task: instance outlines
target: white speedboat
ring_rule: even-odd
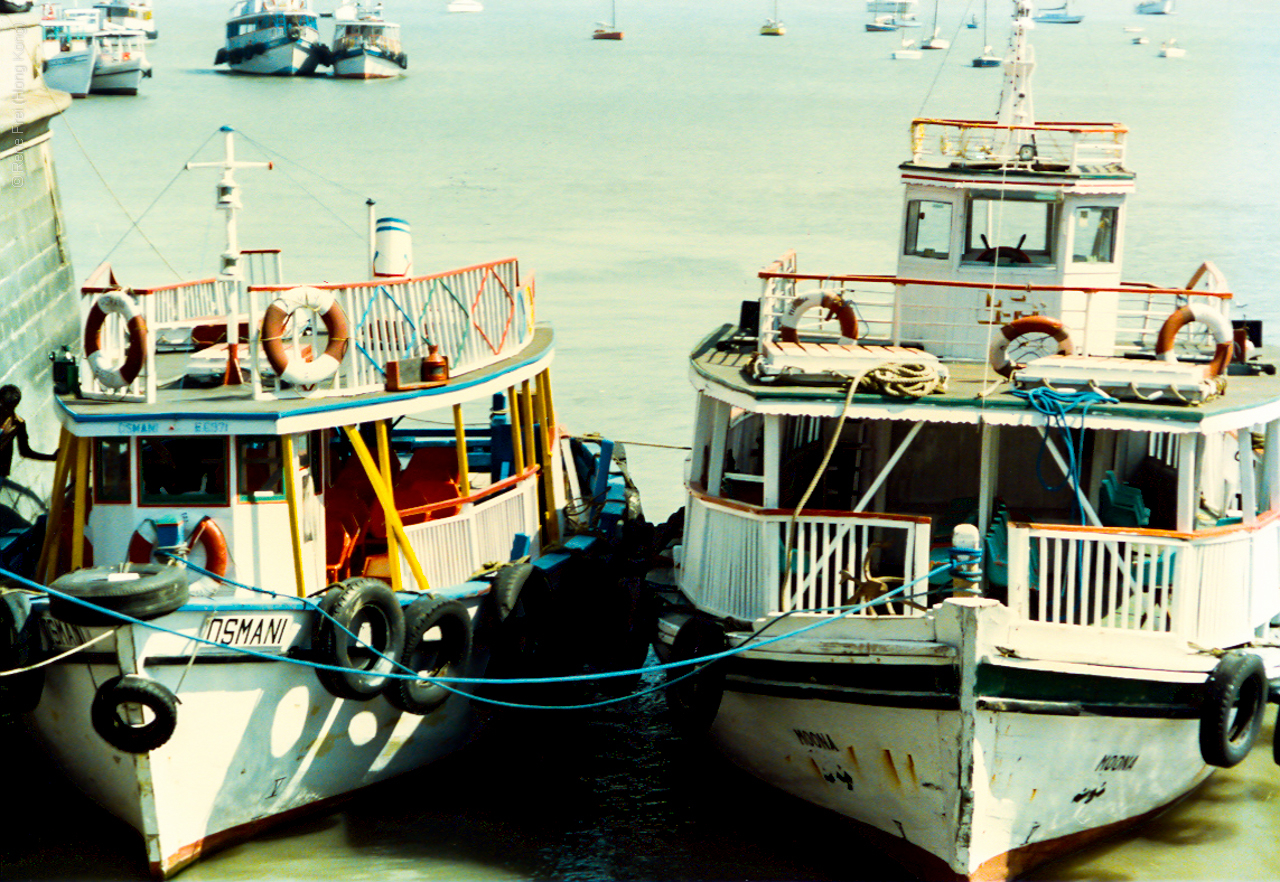
[[[317,17],[307,0],[241,0],[236,3],[226,24],[225,46],[216,53],[215,65],[225,63],[232,72],[261,75],[306,76],[314,74],[324,54],[324,48],[317,26]]]
[[[42,65],[44,80],[50,88],[66,92],[77,98],[87,97],[92,87],[94,69],[97,57],[97,44],[82,28],[76,28],[74,34],[71,21],[49,17],[43,19]]]
[[[446,11],[450,13],[468,13],[481,12],[484,8],[480,0],[451,0],[446,7]]]
[[[611,442],[562,432],[551,401],[552,330],[534,321],[534,282],[510,259],[415,277],[403,220],[379,220],[371,282],[281,284],[279,250],[241,251],[236,238],[240,170],[269,164],[237,161],[229,128],[223,160],[188,165],[219,170],[218,207],[227,213],[227,245],[218,277],[151,288],[122,286],[104,264],[82,288],[79,385],[56,400],[63,431],[44,545],[32,579],[4,570],[6,585],[28,588],[29,614],[16,624],[22,645],[49,663],[22,674],[27,727],[75,786],[137,830],[153,877],[164,878],[207,852],[444,756],[474,738],[484,717],[477,691],[475,676],[505,679],[574,672],[631,646],[627,669],[641,664],[650,634],[627,631],[629,595],[611,554],[639,517],[638,500]],[[391,428],[406,417],[421,430]],[[566,623],[591,622],[589,634]]]
[[[401,76],[407,68],[407,58],[400,40],[400,25],[383,20],[382,4],[378,3],[376,7],[370,8],[350,4],[339,7],[334,13],[334,38],[329,50],[328,63],[332,66],[334,76],[341,78],[369,79]]]
[[[655,648],[671,669],[667,703],[685,731],[703,733],[731,762],[784,792],[846,816],[868,831],[865,840],[927,879],[1004,879],[1156,814],[1250,752],[1280,678],[1280,380],[1230,321],[1231,294],[1211,263],[1173,287],[1122,281],[1124,224],[1136,177],[1125,165],[1126,128],[1116,123],[1042,123],[1031,112],[1030,3],[1020,0],[996,120],[920,119],[911,124],[912,154],[899,166],[905,193],[895,275],[801,271],[793,251],[761,272],[762,292],[695,347],[689,360],[696,405],[684,511],[661,530],[674,538],[650,581],[663,591]]]
[[[1158,52],[1158,57],[1175,58],[1185,57],[1186,49],[1178,45],[1175,38],[1170,38],[1162,42],[1160,50]]]
[[[1160,14],[1167,15],[1175,13],[1175,0],[1145,0],[1136,5],[1135,11],[1139,14],[1146,14],[1155,15]]]
[[[111,25],[132,30],[142,31],[149,42],[158,38],[158,28],[155,20],[152,0],[105,0],[96,4],[95,7],[103,10],[106,22]]]
[[[1042,8],[1037,11],[1034,16],[1034,21],[1040,23],[1076,24],[1083,22],[1083,14],[1071,12],[1069,0],[1063,0],[1062,6]]]

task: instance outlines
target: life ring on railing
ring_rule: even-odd
[[[315,669],[322,684],[336,697],[364,701],[374,698],[388,685],[388,675],[397,665],[405,647],[405,619],[398,598],[386,584],[376,579],[359,577],[337,583],[327,590],[321,602],[313,644],[319,662],[343,670]]]
[[[1188,304],[1178,308],[1165,321],[1158,332],[1155,350],[1157,357],[1168,362],[1177,362],[1177,357],[1173,350],[1176,334],[1186,325],[1194,321],[1205,325],[1213,336],[1216,346],[1209,368],[1209,377],[1218,376],[1225,372],[1232,358],[1233,342],[1232,328],[1226,318],[1219,312],[1203,304]]]
[[[1265,665],[1260,657],[1250,652],[1231,651],[1224,654],[1205,683],[1201,706],[1199,736],[1202,757],[1207,764],[1225,768],[1234,766],[1245,758],[1254,744],[1262,725],[1269,687]]]
[[[207,516],[199,521],[183,542],[188,549],[198,546],[204,550],[204,563],[202,567],[215,577],[225,576],[228,570],[229,556],[227,541],[224,533],[215,520]],[[144,535],[140,526],[133,535],[129,543],[127,555],[130,562],[137,564],[151,564],[155,543]],[[200,581],[202,575],[194,574],[194,578],[188,580],[193,583]]]
[[[99,295],[90,310],[84,327],[83,347],[90,368],[100,384],[112,390],[128,387],[138,376],[144,363],[147,329],[145,319],[134,298],[120,291],[110,291]],[[108,359],[102,352],[102,329],[108,314],[119,315],[126,323],[127,346],[123,359]]]
[[[176,728],[177,716],[177,700],[175,695],[161,683],[141,676],[129,674],[116,676],[104,682],[96,691],[91,706],[91,722],[96,733],[115,749],[128,753],[141,754],[157,749],[167,742]],[[125,705],[140,705],[150,712],[150,718],[138,725],[125,718]]]
[[[999,334],[992,341],[989,352],[989,361],[993,370],[1002,376],[1009,377],[1022,365],[1012,362],[1009,358],[1007,352],[1013,341],[1023,336],[1034,334],[1044,334],[1058,343],[1057,355],[1064,356],[1074,353],[1074,346],[1067,331],[1061,321],[1041,315],[1031,315],[1017,318],[1002,327]]]
[[[725,675],[723,666],[712,661],[700,670],[693,666],[668,668],[667,676],[666,700],[678,727],[687,735],[700,735],[708,730],[718,713],[723,696]],[[673,640],[669,659],[672,663],[696,660],[725,651],[728,647],[725,631],[720,623],[704,615],[694,614],[680,626]]]
[[[301,386],[311,386],[328,379],[336,372],[345,354],[350,332],[346,316],[337,302],[335,292],[304,285],[284,292],[272,302],[266,311],[262,325],[262,345],[270,365],[282,381]],[[309,362],[297,351],[297,359],[291,359],[285,348],[283,338],[285,321],[296,311],[304,307],[320,315],[328,333],[329,341],[324,353]]]
[[[779,336],[782,341],[794,343],[799,341],[798,328],[800,317],[811,308],[820,307],[829,311],[827,318],[835,317],[839,320],[841,336],[850,340],[857,339],[857,320],[855,310],[840,295],[817,292],[810,295],[795,297],[780,321],[780,331]]]
[[[471,618],[463,604],[457,600],[425,594],[413,602],[405,612],[405,645],[399,660],[405,668],[431,676],[454,677],[466,676],[472,643]],[[394,679],[384,694],[391,705],[405,712],[424,715],[440,707],[454,694],[455,687],[424,681]]]

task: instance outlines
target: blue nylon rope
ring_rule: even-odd
[[[1089,409],[1099,403],[1118,403],[1118,399],[1094,389],[1069,392],[1046,387],[1013,390],[1013,396],[1025,399],[1036,411],[1045,415],[1049,429],[1062,436],[1067,453],[1067,473],[1062,482],[1052,486],[1043,476],[1043,456],[1049,442],[1049,430],[1044,435],[1037,455],[1036,472],[1042,486],[1051,493],[1070,487],[1076,488],[1072,498],[1074,506],[1079,510],[1081,525],[1085,524],[1084,508],[1080,501],[1080,471],[1085,434],[1084,428]],[[1079,412],[1080,422],[1075,435],[1067,418],[1074,410]]]

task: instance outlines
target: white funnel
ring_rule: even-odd
[[[409,223],[399,218],[385,217],[376,220],[375,243],[375,251],[373,259],[373,272],[375,277],[403,277],[413,273],[412,242]]]

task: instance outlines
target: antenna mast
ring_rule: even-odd
[[[237,234],[236,213],[242,206],[239,196],[239,186],[233,178],[233,171],[238,168],[273,168],[272,162],[248,162],[235,160],[234,131],[230,126],[222,126],[220,130],[225,134],[224,159],[214,162],[188,162],[184,168],[223,168],[223,175],[215,187],[217,208],[225,212],[227,245],[222,256],[221,277],[227,279],[243,279],[243,274],[240,265],[240,253]]]

